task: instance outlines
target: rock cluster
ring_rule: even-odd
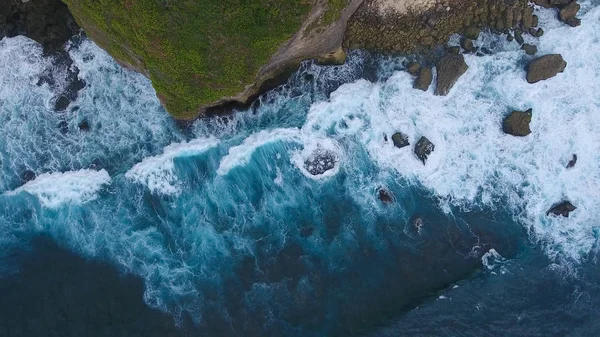
[[[453,0],[438,0],[436,4],[420,13],[401,13],[390,11],[383,13],[377,5],[381,0],[365,0],[349,20],[344,44],[348,47],[374,50],[386,52],[410,52],[429,49],[435,46],[444,44],[452,34],[464,32],[466,38],[470,40],[477,39],[481,27],[489,27],[495,31],[502,32],[517,27],[522,27],[524,31],[529,32],[530,28],[537,26],[537,18],[533,14],[533,10],[528,4],[528,0],[514,0],[510,1],[500,0],[467,1]],[[469,41],[465,40],[465,46],[470,46]]]
[[[560,20],[573,27],[579,26],[581,24],[581,20],[576,17],[577,14],[580,9],[580,5],[574,0],[533,0],[534,3],[545,8],[554,8],[558,9],[558,16]]]

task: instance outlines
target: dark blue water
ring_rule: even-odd
[[[527,85],[522,67],[529,59],[517,46],[506,43],[502,37],[487,35],[480,41],[496,53],[486,57],[466,56],[469,70],[447,98],[412,90],[412,78],[402,70],[407,59],[354,52],[345,66],[321,67],[308,62],[285,85],[261,97],[251,108],[228,117],[201,120],[182,130],[160,106],[147,79],[123,69],[90,41],[67,47],[87,86],[65,113],[52,112],[57,88],[38,84],[38,77],[50,70],[60,74],[35,43],[21,36],[0,41],[0,333],[9,336],[439,336],[594,336],[600,331],[596,320],[600,298],[596,263],[599,222],[600,104],[595,94],[600,88],[599,9],[583,1],[583,26],[575,30],[557,23],[550,12],[538,12],[547,32],[537,43],[541,53],[560,52],[569,64],[565,73],[538,85]],[[532,136],[518,139],[501,133],[500,121],[509,109],[533,107]],[[404,131],[412,144],[425,135],[437,146],[425,165],[408,148],[396,149],[389,140],[395,131]],[[546,217],[547,208],[566,197],[579,207],[569,218]],[[306,164],[324,156],[334,168],[316,176]],[[575,169],[564,168],[574,152],[580,158]],[[378,199],[382,188],[393,199],[387,204]]]

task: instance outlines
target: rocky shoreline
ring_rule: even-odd
[[[9,0],[0,2],[0,11],[3,15],[0,19],[0,38],[24,35],[37,42],[42,46],[45,57],[51,57],[53,68],[61,70],[57,72],[52,69],[47,69],[39,80],[38,85],[49,85],[57,93],[53,103],[55,111],[60,112],[67,110],[69,104],[77,99],[78,92],[85,87],[85,82],[78,77],[79,70],[73,65],[73,61],[64,47],[66,43],[82,32],[65,4],[59,0]],[[62,78],[54,78],[58,75]]]

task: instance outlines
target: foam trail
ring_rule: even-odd
[[[43,207],[50,208],[57,208],[63,205],[69,204],[82,205],[97,198],[97,194],[103,186],[110,183],[111,179],[107,171],[103,170],[98,171],[85,169],[80,171],[50,173],[42,174],[35,179],[12,191],[6,192],[6,195],[15,195],[19,193],[24,192],[37,196]]]
[[[219,140],[213,137],[208,138],[196,139],[187,142],[172,144],[166,147],[161,155],[146,158],[126,172],[125,177],[140,183],[146,186],[153,192],[168,195],[180,194],[181,188],[175,173],[175,168],[174,159],[179,158],[196,156],[205,152],[219,144]]]
[[[267,144],[283,141],[301,143],[301,135],[299,129],[293,129],[279,128],[272,130],[264,130],[253,134],[248,137],[239,145],[230,148],[228,155],[223,158],[217,170],[218,175],[227,175],[233,168],[245,165],[249,162],[252,155],[257,149]]]

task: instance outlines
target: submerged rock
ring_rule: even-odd
[[[547,211],[546,215],[553,214],[557,216],[569,217],[569,214],[577,209],[571,202],[567,201],[563,201],[563,202],[553,205],[551,209]]]
[[[509,116],[504,119],[503,126],[503,131],[508,134],[521,137],[529,135],[531,132],[530,128],[530,124],[532,116],[532,109],[529,109],[525,111],[513,111]]]
[[[380,188],[378,192],[378,196],[379,200],[383,202],[384,204],[388,204],[393,202],[393,195],[387,190],[383,188]]]
[[[573,154],[572,158],[568,163],[566,167],[567,169],[572,168],[576,165],[578,158],[576,154]]]
[[[305,169],[312,175],[315,176],[320,175],[330,170],[334,169],[337,162],[336,154],[332,151],[326,150],[317,150],[307,159],[305,160],[304,165]]]
[[[410,145],[408,138],[408,136],[401,132],[397,132],[392,135],[392,139],[394,146],[398,148],[402,148],[407,146]]]
[[[434,151],[435,147],[435,145],[429,140],[426,137],[422,136],[415,146],[414,152],[416,155],[423,163],[425,165],[429,155]]]
[[[448,53],[436,63],[437,79],[437,84],[435,94],[443,96],[447,95],[459,78],[467,71],[468,67],[464,60],[464,56]]]
[[[413,87],[416,89],[421,89],[419,90],[427,91],[432,82],[433,78],[432,72],[430,68],[426,67],[422,67],[419,72],[418,76],[415,80]]]
[[[530,62],[527,68],[527,73],[526,78],[529,83],[534,83],[551,78],[555,76],[559,73],[563,72],[566,67],[567,63],[565,62],[560,54],[549,54],[538,58]]]

